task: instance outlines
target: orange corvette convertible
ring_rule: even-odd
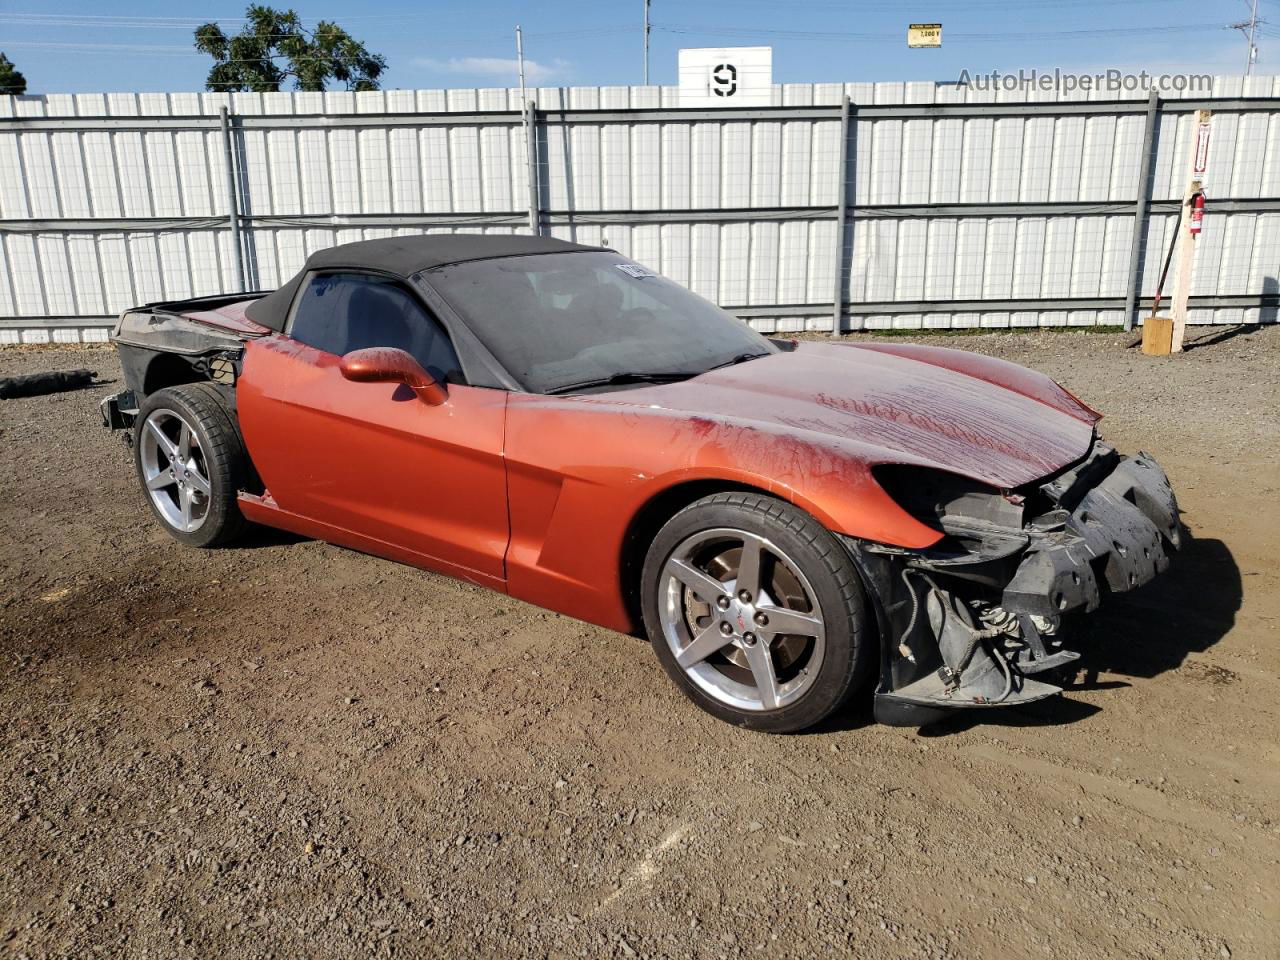
[[[1122,456],[1098,438],[1095,413],[1045,375],[961,351],[893,343],[817,343],[767,339],[712,304],[610,250],[531,236],[437,235],[380,239],[320,250],[279,290],[147,305],[124,313],[113,334],[129,389],[102,401],[103,420],[131,440],[139,483],[157,520],[182,543],[203,547],[232,543],[250,522],[276,527],[450,575],[619,631],[646,633],[664,668],[691,700],[717,717],[751,728],[782,733],[811,727],[875,684],[875,715],[881,722],[919,725],[952,711],[1024,703],[1060,692],[1063,672],[1074,671],[1069,616],[1156,577],[1182,534],[1173,492],[1162,469],[1148,455]]]

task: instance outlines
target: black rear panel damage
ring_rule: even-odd
[[[938,545],[921,552],[844,539],[875,601],[882,650],[875,718],[881,722],[903,725],[924,724],[958,708],[980,708],[1031,702],[1062,691],[1052,680],[1080,656],[1071,646],[1068,614],[1093,612],[1108,595],[1138,588],[1165,570],[1183,535],[1174,492],[1161,466],[1149,455],[1122,456],[1099,440],[1084,459],[1046,480],[1000,497],[984,497],[961,489],[928,491],[921,496],[946,505],[937,519],[945,535]]]
[[[153,304],[123,313],[111,337],[120,358],[127,389],[102,401],[100,408],[105,426],[111,429],[128,429],[147,395],[163,387],[183,383],[208,381],[233,387],[239,375],[245,336],[184,315],[182,311],[209,310],[240,301],[253,294],[239,294],[234,296],[210,297],[172,303]]]

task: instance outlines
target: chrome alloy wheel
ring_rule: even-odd
[[[774,710],[796,702],[816,680],[825,655],[825,625],[815,592],[797,564],[770,541],[758,535],[729,527],[696,532],[678,544],[666,561],[659,579],[659,616],[663,634],[679,666],[696,686],[723,704],[741,710]]]
[[[179,532],[192,533],[201,527],[208,515],[211,491],[207,462],[195,431],[183,417],[171,409],[157,408],[148,415],[139,436],[141,462],[147,494],[166,523]]]

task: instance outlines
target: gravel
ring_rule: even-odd
[[[1124,449],[1147,448],[1169,469],[1195,537],[1166,578],[1099,611],[1086,679],[1063,698],[918,732],[870,725],[863,705],[809,736],[771,737],[730,728],[693,709],[667,682],[647,645],[465,584],[315,542],[264,531],[240,549],[189,551],[167,537],[147,515],[122,443],[99,426],[95,403],[118,384],[0,403],[0,708],[0,946],[9,956],[246,957],[494,956],[565,957],[759,956],[1272,958],[1280,954],[1280,593],[1273,552],[1280,540],[1280,329],[1193,332],[1194,348],[1178,359],[1144,358],[1124,335],[1049,332],[913,338],[1005,357],[1047,371],[1105,414],[1104,433]],[[107,349],[46,347],[0,350],[0,375],[90,366],[116,382],[120,369]]]

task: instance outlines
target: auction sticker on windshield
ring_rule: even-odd
[[[634,278],[650,278],[658,275],[654,272],[638,264],[628,263],[621,263],[615,265],[619,270]]]

